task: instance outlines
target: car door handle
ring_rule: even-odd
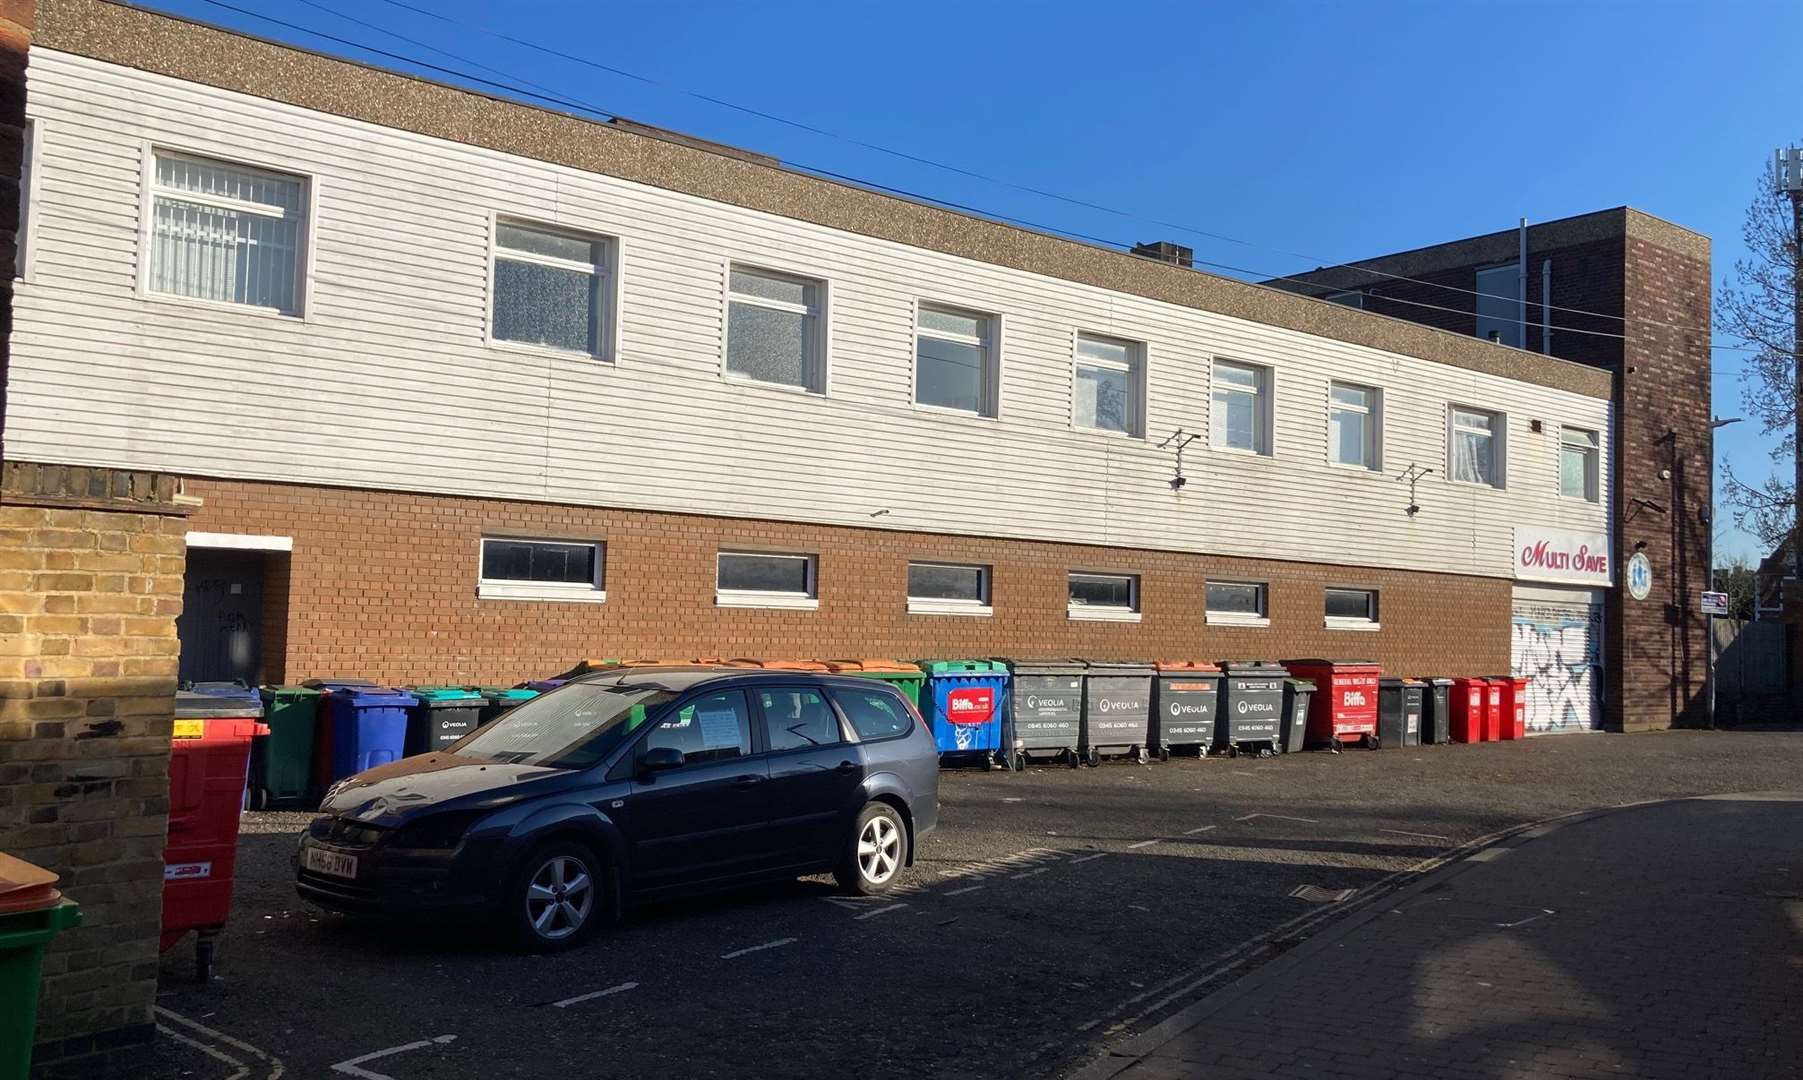
[[[855,772],[858,767],[853,761],[843,761],[836,767],[835,771],[841,774],[849,774]]]
[[[765,778],[761,776],[753,774],[745,774],[733,778],[732,783],[736,786],[748,786],[762,782]]]

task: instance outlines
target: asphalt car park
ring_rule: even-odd
[[[939,1076],[1054,1075],[1077,1067],[1107,1042],[1141,1030],[1412,870],[1498,832],[1580,809],[1666,797],[1791,784],[1803,759],[1803,736],[1784,732],[1678,733],[1639,736],[1584,736],[1526,742],[1082,769],[1036,768],[1020,774],[948,771],[940,780],[941,822],[900,888],[888,896],[854,900],[824,876],[645,907],[583,947],[554,955],[520,955],[480,928],[355,919],[315,910],[296,898],[291,857],[307,814],[250,814],[245,820],[234,912],[211,984],[195,985],[187,949],[164,956],[158,1020],[169,1033],[145,1076],[348,1076],[402,1079],[476,1076]],[[1222,1035],[1256,1042],[1256,1030]]]

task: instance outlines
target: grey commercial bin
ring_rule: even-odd
[[[1252,751],[1267,755],[1276,753],[1281,742],[1285,683],[1289,673],[1282,665],[1268,661],[1225,661],[1220,664],[1223,674],[1220,701],[1220,719],[1217,723],[1217,745],[1233,757],[1243,751]]]
[[[1143,763],[1148,755],[1153,677],[1156,669],[1148,661],[1085,661],[1082,734],[1079,747],[1090,766],[1098,765],[1103,757],[1128,757]]]
[[[1161,760],[1168,760],[1172,752],[1194,752],[1203,757],[1215,743],[1221,676],[1219,667],[1207,662],[1161,661],[1155,665],[1152,729],[1152,746]]]
[[[1379,681],[1378,734],[1380,746],[1386,748],[1418,746],[1420,742],[1423,684],[1415,680],[1393,677],[1382,677]]]
[[[1423,707],[1421,731],[1421,742],[1425,744],[1444,745],[1450,743],[1450,695],[1453,679],[1445,677],[1423,677]]]
[[[1317,691],[1314,680],[1290,677],[1285,679],[1281,734],[1279,748],[1282,753],[1294,753],[1302,751],[1305,747],[1312,696]]]
[[[1059,758],[1076,768],[1082,760],[1079,753],[1082,731],[1083,680],[1087,669],[1083,661],[1067,658],[1003,659],[1012,676],[1008,695],[1010,735],[1015,753],[1030,762]]]

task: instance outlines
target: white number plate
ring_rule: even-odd
[[[313,847],[308,847],[304,853],[303,864],[306,869],[340,878],[353,879],[357,876],[357,857]]]

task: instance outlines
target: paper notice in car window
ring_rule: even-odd
[[[737,713],[729,708],[712,709],[698,708],[696,714],[701,730],[704,747],[709,749],[738,746],[740,740],[740,727]]]

